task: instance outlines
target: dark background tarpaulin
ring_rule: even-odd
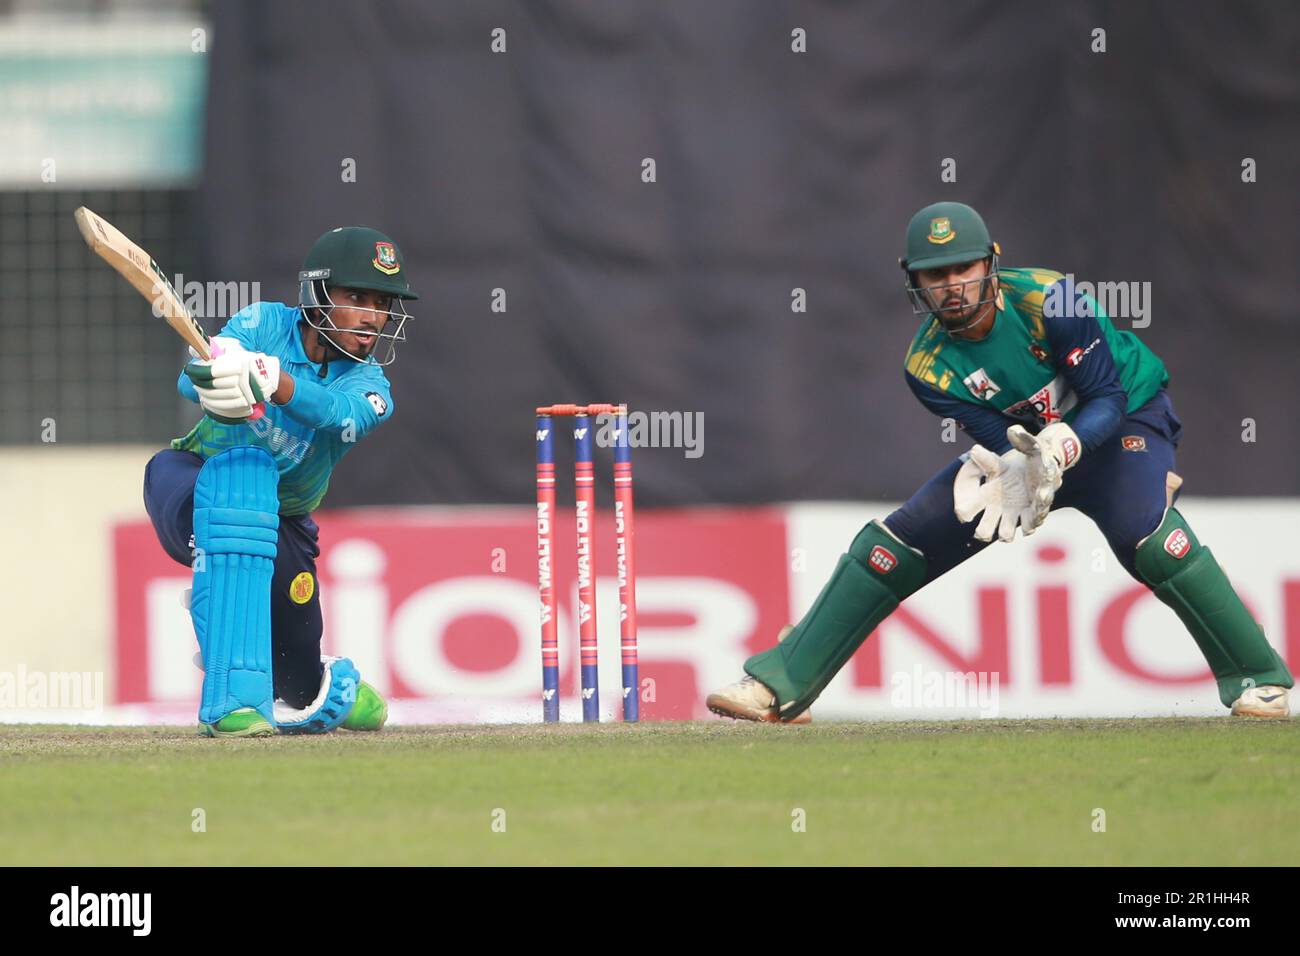
[[[262,282],[263,297],[295,301],[294,276],[311,241],[337,224],[381,227],[402,246],[420,300],[408,343],[390,370],[397,414],[340,467],[327,504],[520,501],[532,499],[533,405],[551,401],[628,401],[635,409],[704,411],[704,456],[690,461],[679,450],[645,449],[636,454],[638,500],[649,504],[903,497],[970,443],[943,444],[939,424],[905,390],[900,361],[915,330],[896,265],[906,221],[919,206],[947,197],[980,208],[1009,265],[1039,265],[1096,281],[1151,281],[1152,324],[1138,334],[1165,359],[1185,433],[1179,461],[1188,494],[1294,494],[1300,486],[1297,196],[1300,18],[1294,4],[789,3],[737,0],[630,2],[226,2],[215,4],[211,98],[201,205],[207,277]],[[1258,161],[1258,183],[1241,182],[1243,157]],[[791,312],[792,288],[807,289],[808,312]],[[791,29],[806,29],[808,53],[791,52]],[[957,160],[957,183],[939,181],[943,158]],[[1090,52],[1092,29],[1105,28],[1108,52]],[[507,30],[508,53],[490,52],[495,27]],[[642,158],[656,159],[658,182],[641,182]],[[507,312],[490,311],[492,289],[506,289]],[[1257,442],[1242,443],[1242,419],[1257,421]],[[341,181],[343,159],[356,160],[357,182]]]

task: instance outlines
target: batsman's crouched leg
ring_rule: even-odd
[[[927,576],[925,555],[896,538],[881,521],[873,520],[860,531],[813,605],[796,627],[776,646],[745,661],[744,671],[774,691],[781,720],[789,721],[807,709],[875,627],[899,606],[900,602],[923,585]]]
[[[1170,506],[1157,529],[1138,543],[1134,560],[1137,570],[1159,600],[1174,610],[1198,644],[1216,679],[1222,704],[1229,707],[1248,687],[1268,685],[1291,688],[1294,679],[1250,612],[1246,609],[1208,547],[1201,545],[1178,510]]]
[[[278,535],[278,474],[275,461],[266,451],[253,447],[234,447],[210,458],[200,468],[194,489],[193,525],[195,552],[190,610],[202,657],[204,673],[199,719],[205,732],[215,736],[272,734],[273,704],[270,591]]]

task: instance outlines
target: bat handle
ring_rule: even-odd
[[[248,421],[255,421],[261,419],[265,414],[265,403],[259,403],[254,406],[248,418]],[[220,346],[214,341],[210,339],[208,343],[209,358],[217,358],[222,352]]]

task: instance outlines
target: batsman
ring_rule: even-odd
[[[1175,505],[1182,479],[1173,470],[1182,427],[1169,398],[1165,365],[1132,331],[1118,331],[1093,298],[1078,293],[1066,277],[1040,268],[999,268],[999,252],[978,212],[964,204],[943,201],[917,211],[906,231],[905,286],[914,314],[924,317],[905,357],[905,381],[922,404],[936,415],[955,420],[978,443],[927,481],[901,508],[861,529],[806,615],[771,648],[745,661],[745,678],[708,696],[707,707],[726,717],[766,721],[807,721],[809,707],[875,627],[907,597],[993,543],[1031,534],[1058,508],[1075,508],[1093,520],[1123,568],[1177,614],[1210,666],[1221,703],[1237,716],[1287,718],[1292,676],[1232,587],[1217,560]]]
[[[162,547],[174,560],[192,567],[193,582],[188,601],[204,672],[199,720],[200,733],[221,737],[381,729],[387,717],[387,704],[347,658],[321,656],[323,625],[316,569],[319,529],[311,515],[324,497],[332,471],[346,452],[394,414],[390,386],[382,368],[391,363],[409,317],[403,302],[414,299],[397,245],[379,231],[357,226],[332,229],[313,245],[299,274],[298,306],[259,301],[233,315],[212,343],[212,359],[187,363],[178,379],[178,391],[205,412],[191,432],[151,458],[144,475],[144,502]]]

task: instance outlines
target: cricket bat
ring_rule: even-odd
[[[154,303],[154,310],[205,360],[212,358],[208,336],[152,257],[107,221],[84,206],[75,211],[74,216],[83,237],[89,247],[125,278],[147,299]]]
[[[204,361],[216,357],[208,336],[161,269],[150,255],[103,218],[83,206],[75,211],[74,216],[84,240],[92,250],[132,284],[140,294],[153,303],[154,312],[162,317]],[[249,418],[256,420],[264,413],[264,404],[258,404]]]

